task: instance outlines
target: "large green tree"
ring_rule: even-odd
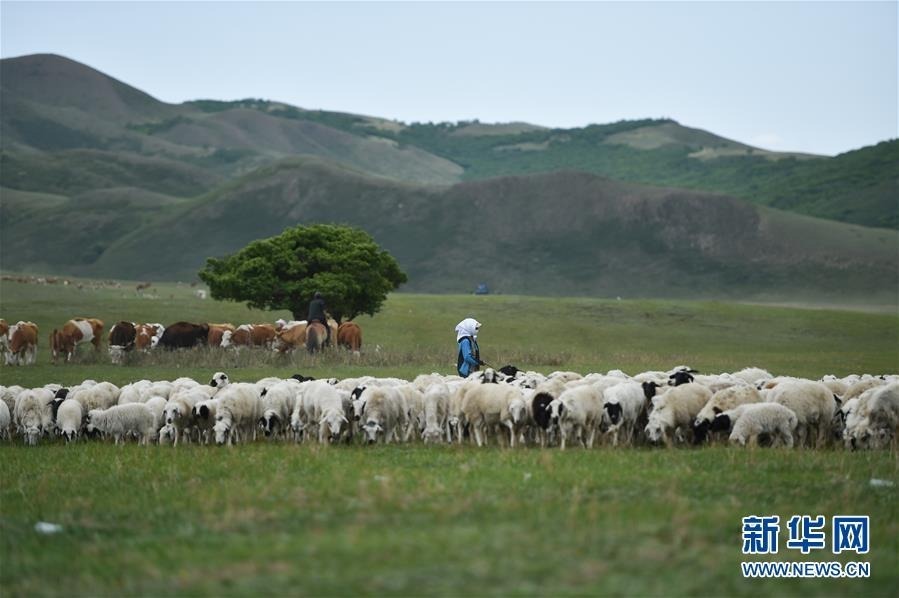
[[[408,280],[393,257],[379,247],[369,235],[360,229],[336,225],[318,224],[289,228],[277,236],[252,242],[235,254],[220,259],[209,258],[205,267],[199,273],[199,278],[209,286],[212,298],[247,302],[248,307],[260,309],[285,309],[290,311],[295,319],[305,319],[309,301],[317,290],[323,294],[329,311],[338,322],[362,314],[372,315],[379,310],[388,293]]]

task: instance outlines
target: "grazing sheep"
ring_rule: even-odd
[[[776,403],[756,403],[745,403],[717,415],[714,421],[716,428],[723,429],[732,427],[729,439],[730,444],[742,446],[759,446],[760,439],[769,439],[773,446],[779,439],[788,449],[793,447],[793,432],[797,426],[798,420],[796,414],[788,408]]]
[[[216,397],[220,399],[216,415],[216,422],[214,428],[216,443],[220,445],[225,443],[232,445],[235,441],[239,442],[255,440],[256,424],[262,413],[261,391],[255,384],[237,383],[231,383],[219,392]]]
[[[406,425],[401,397],[395,388],[385,387],[368,387],[359,398],[365,401],[365,424],[361,427],[369,444],[377,443],[379,438],[383,438],[384,443],[390,443],[394,436],[396,429]]]
[[[424,429],[422,433],[422,438],[425,444],[440,442],[445,435],[447,443],[452,442],[447,422],[449,405],[449,388],[441,381],[431,382],[424,391],[423,400],[424,422]]]
[[[263,413],[258,424],[267,438],[274,438],[280,436],[286,436],[289,426],[291,415],[295,407],[297,387],[294,381],[280,381],[262,392]]]
[[[853,411],[846,419],[846,425],[844,436],[848,448],[855,449],[878,449],[887,448],[894,443],[899,435],[899,383],[894,382],[886,385],[876,386],[866,391],[859,397],[852,400],[857,402]]]
[[[715,392],[698,414],[693,424],[694,444],[700,444],[706,440],[710,425],[718,414],[746,403],[757,403],[762,402],[762,394],[753,386],[735,385]]]
[[[765,370],[755,367],[749,367],[733,373],[732,376],[756,387],[764,382],[773,378],[772,374]]]
[[[13,415],[14,422],[18,431],[23,435],[26,445],[36,445],[42,435],[51,430],[52,416],[51,406],[55,395],[48,390],[41,388],[25,390],[18,394]]]
[[[584,385],[565,390],[561,395],[550,404],[550,409],[554,423],[559,426],[560,434],[560,448],[565,449],[568,439],[575,438],[586,448],[592,448],[596,430],[599,426],[602,418],[603,395],[601,390],[591,385]]]
[[[76,400],[80,403],[85,414],[97,409],[104,410],[117,404],[119,393],[118,387],[104,382],[88,386],[81,385],[81,388],[76,389],[72,389],[67,398]]]
[[[333,444],[338,443],[345,432],[348,432],[349,424],[343,401],[337,389],[329,385],[321,385],[316,391],[317,410],[319,414],[319,443],[323,444],[327,441]]]
[[[154,414],[154,430],[157,432],[151,440],[158,440],[158,433],[165,422],[165,417],[164,410],[167,403],[167,399],[160,396],[150,398],[143,404]]]
[[[214,438],[214,427],[216,422],[217,410],[220,403],[220,399],[214,398],[200,401],[195,404],[192,409],[192,418],[198,433],[198,441],[208,445]]]
[[[0,399],[5,403],[10,414],[13,414],[15,410],[16,398],[19,394],[25,390],[23,387],[16,385],[5,387],[0,387]]]
[[[798,425],[796,431],[797,439],[800,446],[810,445],[818,447],[830,441],[829,434],[833,417],[836,411],[836,402],[833,395],[827,387],[820,383],[807,380],[793,380],[778,384],[769,396],[769,402],[777,403],[789,408],[795,413],[798,419]]]
[[[142,403],[133,403],[122,405],[115,405],[105,410],[95,409],[88,412],[87,419],[87,432],[97,431],[106,436],[112,436],[117,446],[121,440],[123,444],[129,435],[135,435],[138,439],[138,443],[148,445],[151,438],[156,435],[155,424],[155,417],[150,409]]]
[[[648,418],[648,422],[645,428],[645,432],[650,442],[655,443],[662,441],[668,446],[672,445],[672,434],[677,438],[682,440],[686,432],[692,433],[692,424],[699,412],[712,395],[710,390],[700,384],[688,383],[671,389],[661,395],[652,398],[653,409]]]
[[[461,410],[473,431],[478,448],[486,444],[489,432],[507,426],[504,422],[512,420],[509,409],[512,400],[521,397],[520,391],[514,386],[503,384],[488,384],[480,384],[466,392],[462,400]],[[510,443],[514,448],[515,444],[514,435],[510,435]]]
[[[405,442],[409,442],[417,430],[419,435],[424,429],[424,416],[423,397],[420,391],[410,384],[406,384],[395,387],[402,397],[406,426],[402,439]]]
[[[0,439],[10,439],[11,435],[10,424],[11,426],[11,417],[9,409],[5,401],[0,401]]]
[[[607,419],[609,423],[607,433],[611,436],[613,446],[618,446],[621,433],[623,433],[625,444],[633,444],[635,432],[639,429],[639,422],[646,417],[647,403],[642,386],[635,382],[625,382],[607,388],[603,394],[604,399],[603,408],[604,412],[603,421]]]
[[[72,399],[64,399],[58,407],[56,418],[56,427],[60,435],[64,437],[67,443],[76,441],[80,435],[82,428],[84,416],[81,403]]]
[[[226,387],[230,384],[230,379],[226,373],[222,372],[216,372],[213,376],[208,385],[218,390],[222,389]]]

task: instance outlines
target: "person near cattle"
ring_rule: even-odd
[[[311,324],[314,320],[320,322],[326,328],[326,345],[330,345],[331,330],[327,319],[325,302],[320,292],[315,292],[312,300],[310,301],[307,318],[307,325]]]
[[[478,370],[480,365],[487,365],[480,359],[477,338],[481,323],[473,318],[466,318],[459,323],[456,327],[458,349],[457,364],[457,371],[460,376],[466,377],[473,372]]]

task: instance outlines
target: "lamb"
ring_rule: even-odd
[[[680,438],[685,432],[692,431],[692,424],[699,412],[712,395],[710,390],[703,386],[695,383],[688,383],[671,389],[663,394],[652,398],[653,409],[649,416],[645,431],[650,442],[655,443],[663,440],[669,448],[672,443],[671,433]]]
[[[117,446],[121,440],[123,444],[130,434],[137,436],[139,444],[148,445],[151,438],[156,434],[155,423],[155,417],[150,409],[142,403],[132,403],[123,405],[116,405],[104,410],[96,409],[89,411],[87,417],[87,431],[92,432],[96,430],[105,435],[112,436]]]
[[[817,447],[825,442],[829,441],[829,431],[836,408],[836,402],[833,395],[827,387],[822,384],[807,380],[796,380],[781,383],[776,386],[769,397],[769,402],[777,403],[789,408],[795,413],[798,419],[797,435],[800,446],[810,444]]]
[[[369,387],[363,392],[361,397],[365,402],[365,423],[362,428],[369,444],[375,444],[379,438],[383,438],[384,443],[390,443],[397,427],[402,427],[405,423],[402,405],[402,400],[396,389],[387,387]]]
[[[604,412],[603,421],[608,420],[609,424],[607,432],[612,438],[612,446],[618,446],[621,433],[623,432],[625,443],[632,444],[639,422],[646,417],[647,402],[641,385],[635,382],[625,382],[607,388],[603,394],[604,399],[603,406]]]
[[[220,399],[216,415],[216,423],[213,428],[217,445],[226,444],[232,445],[234,441],[255,440],[256,424],[262,413],[261,391],[256,385],[244,383],[232,383],[218,392],[216,398]]]
[[[425,390],[423,397],[424,421],[424,429],[421,436],[425,443],[440,442],[441,438],[445,436],[448,443],[452,441],[447,422],[449,403],[449,388],[441,381],[431,383]]]
[[[506,424],[511,418],[509,407],[513,399],[521,397],[520,391],[516,387],[504,384],[482,384],[467,391],[462,400],[461,410],[474,433],[475,438],[478,448],[486,444],[488,432]],[[514,448],[515,444],[514,434],[510,434],[510,443]]]
[[[699,444],[705,441],[711,424],[717,415],[725,411],[733,409],[739,405],[750,403],[757,403],[762,402],[762,394],[753,386],[735,385],[716,392],[702,408],[693,423],[694,444]]]
[[[56,422],[56,427],[59,433],[65,438],[67,443],[76,441],[80,435],[82,428],[84,416],[81,404],[77,401],[72,399],[64,399],[57,409]]]
[[[716,428],[721,429],[733,426],[729,438],[730,444],[741,446],[758,446],[761,438],[770,439],[773,445],[779,439],[788,449],[793,447],[793,432],[797,427],[798,419],[795,413],[788,408],[776,403],[767,403],[756,402],[745,403],[717,415],[714,421]]]
[[[564,450],[569,437],[577,438],[585,448],[592,448],[596,430],[599,426],[602,418],[602,408],[603,396],[602,391],[591,385],[583,385],[564,391],[558,398],[551,402],[550,409],[554,423],[558,424],[560,431],[560,448]]]

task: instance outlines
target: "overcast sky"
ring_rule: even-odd
[[[477,119],[483,122],[524,121],[552,127],[573,127],[626,119],[670,117],[684,124],[768,149],[799,151],[832,155],[898,136],[897,2],[693,2],[499,3],[99,2],[0,2],[0,7],[0,53],[4,58],[35,53],[56,53],[80,61],[169,103],[201,98],[228,100],[255,97],[287,102],[301,107],[359,113],[406,121],[451,121]]]

